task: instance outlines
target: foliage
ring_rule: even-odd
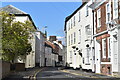
[[[23,56],[24,54],[24,56],[28,54],[32,51],[32,46],[29,40],[32,39],[33,32],[35,31],[33,26],[31,22],[29,21],[25,21],[24,23],[17,21],[15,21],[15,16],[12,14],[10,14],[6,12],[1,12],[0,15],[2,15],[2,22],[1,20],[2,26],[2,59],[6,60],[7,61],[13,62],[15,58],[20,57],[18,56]]]

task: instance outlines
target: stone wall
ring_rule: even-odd
[[[5,61],[2,61],[2,78],[6,77],[10,72],[10,63]]]

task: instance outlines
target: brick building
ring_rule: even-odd
[[[95,72],[97,73],[108,74],[106,75],[110,74],[114,74],[113,75],[120,72],[120,64],[118,60],[120,56],[120,54],[118,54],[119,50],[118,52],[120,46],[119,43],[119,28],[118,30],[119,24],[119,13],[120,15],[119,10],[119,4],[118,0],[102,0],[98,2],[99,1],[95,0],[90,7],[93,9],[94,20],[93,25],[94,23],[94,31],[95,35],[94,33],[95,49]]]

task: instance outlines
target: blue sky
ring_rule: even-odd
[[[25,12],[30,14],[35,24],[39,29],[43,31],[42,27],[47,26],[48,28],[47,27],[48,36],[53,35],[59,36],[62,37],[64,36],[63,30],[64,28],[64,21],[66,16],[68,16],[81,5],[81,2],[4,2],[3,1],[2,6],[11,5],[12,5],[16,7]]]

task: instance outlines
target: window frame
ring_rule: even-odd
[[[71,21],[71,30],[72,28],[72,24],[73,26],[72,22],[72,18]]]
[[[97,28],[100,28],[101,26],[101,8],[97,10]]]
[[[76,42],[76,32],[74,32],[74,45]]]
[[[86,5],[86,17],[89,16],[89,7],[90,6]]]
[[[108,39],[107,37],[108,47],[108,58],[111,58],[111,49],[110,45],[111,41],[110,36]]]
[[[72,51],[70,51],[70,61],[72,64]]]
[[[71,34],[71,46],[73,43],[73,34]]]
[[[105,58],[106,58],[107,45],[107,41],[106,43],[107,39],[108,38],[103,38],[102,41],[102,57]],[[105,49],[106,47],[106,51]],[[105,42],[104,43],[104,41],[105,41]]]
[[[69,41],[68,45],[70,46],[71,42],[70,44],[70,34],[68,37]]]
[[[90,25],[85,26],[86,35],[88,36],[92,35],[92,30],[91,30]],[[89,29],[89,32],[88,32],[88,29]],[[89,34],[90,33],[90,34]]]
[[[111,11],[110,13],[111,9],[111,4],[108,2],[106,5],[106,23],[108,23],[111,19]],[[109,4],[109,8],[108,6]],[[109,17],[109,19],[107,18]],[[108,15],[109,13],[109,16]]]
[[[79,41],[81,44],[81,29],[79,29]]]
[[[74,23],[73,21],[75,27],[75,16],[73,17]]]
[[[79,12],[78,15],[79,13],[78,22],[82,21],[81,20],[81,12],[79,10]]]
[[[116,0],[114,0],[113,7],[114,15],[114,19],[117,18],[118,18],[118,0],[114,1]]]

